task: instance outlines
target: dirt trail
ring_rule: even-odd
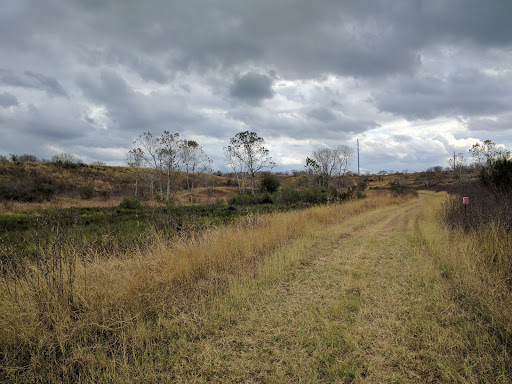
[[[310,245],[302,256],[300,264],[289,270],[285,277],[272,284],[264,285],[228,316],[229,322],[226,327],[197,342],[198,354],[191,363],[195,368],[195,378],[187,378],[192,381],[271,382],[360,382],[377,383],[400,382],[435,382],[460,381],[456,358],[451,351],[458,334],[449,326],[454,317],[453,304],[444,296],[442,279],[433,262],[421,252],[415,240],[414,223],[421,209],[422,199],[414,199],[400,205],[374,210],[333,226],[309,241]]]

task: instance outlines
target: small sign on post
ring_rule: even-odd
[[[464,205],[468,205],[469,203],[469,197],[463,197],[463,203]]]

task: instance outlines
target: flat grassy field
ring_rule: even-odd
[[[372,383],[411,382],[508,383],[512,381],[512,298],[509,282],[476,245],[482,238],[445,229],[439,216],[446,193],[422,192],[418,197],[391,197],[384,193],[371,194],[365,199],[267,215],[247,214],[227,225],[211,227],[194,235],[168,240],[155,238],[152,247],[128,249],[114,257],[80,253],[80,247],[46,255],[19,271],[5,270],[0,279],[0,382],[190,382],[237,382]]]

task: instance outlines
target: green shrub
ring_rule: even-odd
[[[393,192],[397,195],[401,195],[404,194],[404,190],[405,188],[403,184],[402,184],[398,181],[391,181],[389,185],[392,192]]]
[[[234,196],[230,197],[228,200],[228,204],[233,205],[239,205],[243,206],[254,205],[258,204],[256,195],[253,195],[249,193],[243,193],[245,194],[241,194]]]
[[[260,187],[261,191],[270,193],[270,194],[275,192],[279,189],[280,183],[280,182],[277,177],[269,173],[265,173],[262,177],[260,181]]]
[[[300,192],[291,188],[282,188],[280,192],[279,198],[279,202],[286,205],[291,205],[299,203],[301,199],[300,198]]]
[[[101,197],[104,201],[108,201],[109,200],[111,195],[111,191],[109,190],[101,190],[103,191],[99,191],[101,192],[99,193]]]
[[[487,167],[483,168],[480,174],[480,180],[483,185],[489,189],[493,191],[508,192],[512,189],[512,160],[503,157],[496,160],[489,164]]]
[[[50,201],[55,192],[54,188],[51,184],[51,181],[42,178],[38,178],[25,172],[22,172],[18,175],[13,175],[4,179],[0,186],[0,199],[29,202],[41,202],[45,200]]]
[[[91,185],[87,185],[80,188],[79,191],[80,198],[84,200],[88,200],[92,198],[94,194],[94,189]]]
[[[132,196],[128,197],[124,197],[120,203],[119,207],[124,209],[137,210],[141,208],[141,204],[139,199],[135,196]]]
[[[311,204],[318,204],[327,203],[328,198],[328,194],[326,190],[324,189],[318,190],[320,189],[315,189],[313,190],[307,190],[302,192],[301,195],[302,193],[301,201]]]
[[[325,190],[314,189],[299,191],[289,188],[283,188],[276,199],[277,202],[286,205],[307,204],[305,205],[323,204],[328,202],[328,196],[331,200],[340,196],[335,190],[328,192]]]
[[[272,195],[272,194],[267,192],[259,195],[257,195],[258,200],[258,204],[272,204],[274,203],[274,199]]]

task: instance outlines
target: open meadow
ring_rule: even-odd
[[[0,384],[321,383],[512,384],[512,0],[392,1],[244,1],[0,0]]]
[[[98,252],[77,242],[41,247],[35,256],[17,264],[4,262],[0,283],[0,380],[7,382],[371,382],[510,382],[512,378],[512,296],[510,290],[511,235],[491,230],[479,233],[454,230],[444,222],[447,193],[422,192],[418,195],[392,196],[387,191],[369,191],[367,198],[283,212],[263,214],[249,212],[232,218],[229,223],[207,226],[170,237],[153,231],[142,247],[135,243],[112,254]]]

